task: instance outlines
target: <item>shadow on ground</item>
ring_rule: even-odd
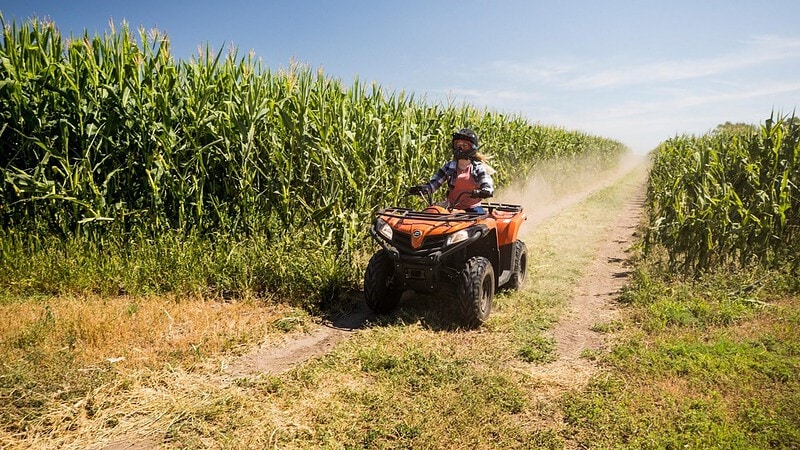
[[[394,311],[385,315],[376,315],[366,305],[361,291],[351,291],[339,297],[341,301],[335,308],[331,308],[322,315],[324,325],[342,331],[353,331],[375,327],[411,324],[418,323],[424,328],[436,331],[457,331],[460,327],[455,309],[448,303],[443,302],[441,296],[433,294],[424,294],[408,291],[403,294],[399,307]]]

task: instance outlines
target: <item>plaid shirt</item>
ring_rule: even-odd
[[[448,180],[448,191],[454,187],[457,173],[457,162],[454,160],[450,160],[443,165],[434,175],[428,183],[424,186],[428,193],[433,193]],[[471,175],[473,179],[478,184],[479,189],[486,190],[493,194],[494,187],[492,178],[483,163],[477,160],[472,160]]]

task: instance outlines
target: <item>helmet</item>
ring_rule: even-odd
[[[478,143],[478,136],[472,129],[466,128],[462,128],[457,132],[453,133],[452,137],[451,146],[453,153],[455,159],[471,159],[477,152],[479,146]],[[454,146],[456,140],[465,140],[471,142],[472,144],[471,148],[466,150],[460,149]]]

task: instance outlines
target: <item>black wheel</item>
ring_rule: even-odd
[[[489,260],[483,257],[477,256],[469,259],[459,275],[457,283],[457,302],[463,324],[469,328],[476,328],[486,321],[490,315],[495,287],[494,270]]]
[[[392,280],[394,269],[392,261],[385,249],[381,249],[372,256],[369,262],[365,273],[364,284],[364,295],[367,306],[377,314],[385,314],[390,312],[398,306],[403,290],[392,289],[389,285]]]
[[[515,240],[515,252],[513,268],[513,272],[508,284],[508,288],[514,290],[520,289],[525,283],[527,276],[527,248],[525,243],[520,240]]]

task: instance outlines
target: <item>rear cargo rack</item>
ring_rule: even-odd
[[[521,205],[490,202],[486,203],[482,203],[481,207],[482,206],[490,212],[494,210],[506,212],[519,212],[523,210],[523,208]]]

